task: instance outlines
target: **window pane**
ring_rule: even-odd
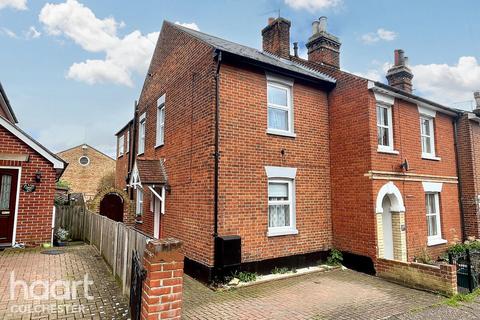
[[[430,215],[432,216],[427,216],[428,234],[428,236],[434,236],[438,235],[437,224],[437,216],[435,215]]]
[[[288,205],[269,205],[269,227],[281,227],[290,226],[290,206]]]
[[[288,111],[269,107],[268,110],[268,116],[269,128],[288,131]]]
[[[384,146],[388,146],[390,145],[389,138],[389,130],[388,128],[378,127],[378,144]]]
[[[268,103],[276,104],[278,105],[287,106],[287,90],[285,89],[279,88],[272,86],[268,86]]]
[[[422,136],[422,152],[427,153],[432,153],[431,144],[431,138],[429,137],[424,136],[423,138]]]
[[[0,191],[0,210],[9,210],[10,205],[10,201],[11,185],[12,177],[9,175],[3,175],[1,180]]]
[[[424,119],[423,117],[422,122],[422,134],[427,135],[429,136],[430,134],[430,121],[428,119]]]
[[[269,191],[268,189],[269,200],[288,200],[288,184],[286,183],[269,183]]]

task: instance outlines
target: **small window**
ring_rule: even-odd
[[[124,139],[125,139],[123,133],[118,139],[118,157],[120,157],[124,155],[124,147],[125,143]]]
[[[140,116],[139,123],[139,132],[138,153],[139,155],[144,153],[145,149],[145,144],[146,124],[146,114],[144,113]]]
[[[427,229],[428,239],[429,243],[441,239],[441,227],[440,218],[439,193],[426,193],[426,207],[427,225]]]
[[[126,133],[126,151],[124,152],[128,153],[130,150],[130,131],[129,129]]]
[[[79,158],[79,162],[82,166],[86,166],[90,163],[90,159],[86,156],[83,156]]]
[[[8,211],[10,207],[10,197],[12,185],[12,176],[8,175],[3,175],[1,176],[0,187],[0,213],[3,214],[1,211]]]
[[[270,235],[290,234],[295,229],[295,222],[294,193],[293,180],[289,179],[269,179],[268,186],[268,230]]]
[[[382,105],[378,104],[376,108],[377,114],[377,127],[378,149],[380,151],[393,151],[393,134],[392,117],[392,113],[391,106]]]
[[[434,127],[433,118],[425,116],[420,116],[421,137],[422,153],[422,157],[435,157],[434,133]]]
[[[282,134],[293,135],[293,116],[292,111],[291,90],[291,86],[286,85],[274,82],[268,82],[267,87],[268,113],[268,128],[267,132],[275,134]]]
[[[157,104],[157,121],[156,142],[156,146],[160,146],[164,144],[165,121],[165,94],[158,99]]]
[[[143,214],[143,190],[139,187],[137,187],[136,202],[136,214],[140,216],[141,215]]]

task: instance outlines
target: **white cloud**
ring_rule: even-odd
[[[361,36],[361,41],[366,44],[371,44],[377,42],[381,40],[386,41],[391,41],[395,40],[398,35],[396,32],[387,30],[382,28],[378,28],[376,32],[373,32],[367,33]]]
[[[128,86],[133,86],[132,73],[142,74],[146,72],[158,37],[158,32],[142,35],[140,31],[134,31],[123,37],[117,36],[117,30],[125,25],[123,22],[118,22],[112,17],[100,19],[87,7],[75,0],[67,0],[66,2],[58,4],[47,3],[40,12],[39,19],[44,26],[48,34],[56,36],[63,36],[72,40],[86,51],[105,54],[105,59],[88,60],[75,63],[68,69],[67,78],[85,82],[89,84],[104,83],[108,82]]]
[[[18,37],[16,33],[11,30],[7,28],[0,28],[0,35],[4,35],[10,38],[12,38],[17,39]]]
[[[471,101],[473,98],[473,91],[480,89],[480,64],[476,58],[471,56],[464,56],[459,58],[457,63],[453,65],[443,64],[422,64],[409,66],[414,75],[413,81],[414,93],[439,103],[450,105],[450,104],[461,105],[460,103]],[[375,62],[373,67],[364,72],[353,72],[355,74],[372,80],[386,82],[385,76],[387,71],[391,67],[391,63],[383,63]]]
[[[18,10],[27,10],[27,0],[0,0],[0,10],[8,7]]]
[[[286,4],[294,9],[299,10],[304,9],[311,12],[316,12],[320,10],[331,8],[333,8],[341,5],[344,2],[341,0],[285,0],[285,4]]]
[[[464,56],[459,58],[455,65],[439,64],[417,65],[411,67],[414,74],[413,83],[415,88],[430,99],[443,103],[454,103],[463,102],[468,100],[472,100],[474,90],[480,89],[480,65],[476,58],[471,56]]]
[[[175,24],[188,28],[198,31],[200,31],[200,30],[198,26],[195,22],[187,23],[181,23],[177,21],[176,23],[175,21]]]
[[[25,37],[27,40],[31,39],[35,39],[41,36],[41,34],[34,26],[30,26],[30,28],[25,33]]]

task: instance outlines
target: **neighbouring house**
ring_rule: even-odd
[[[458,111],[412,94],[412,74],[400,49],[396,51],[395,64],[387,74],[389,85],[369,80],[340,70],[340,39],[327,32],[325,17],[313,23],[313,34],[307,41],[308,60],[298,57],[298,45],[294,42],[294,54],[290,54],[290,21],[280,18],[270,20],[262,31],[263,52],[168,22],[164,22],[144,85],[132,119],[117,134],[119,160],[117,164],[117,187],[126,188],[136,205],[136,228],[157,237],[176,237],[185,242],[185,272],[207,280],[232,268],[263,272],[282,265],[296,267],[322,260],[331,248],[336,247],[345,253],[346,262],[371,272],[378,257],[410,262],[424,252],[436,257],[446,249],[447,242],[462,238],[455,145],[455,122]]]
[[[333,245],[345,253],[346,263],[373,272],[375,259],[382,258],[404,261],[411,261],[426,254],[435,259],[445,252],[448,242],[462,240],[462,223],[459,199],[455,136],[455,124],[459,111],[412,94],[412,79],[414,75],[408,66],[408,59],[402,50],[395,50],[394,64],[388,71],[386,76],[388,84],[363,78],[340,70],[340,40],[326,30],[326,17],[313,23],[313,33],[306,45],[308,50],[308,60],[304,65],[332,76],[337,80],[336,86],[329,96],[332,196]],[[301,63],[303,59],[293,57],[294,61]]]
[[[97,192],[102,178],[110,175],[112,178],[112,185],[113,183],[116,166],[115,160],[102,152],[87,144],[82,144],[75,147],[57,153],[57,155],[69,164],[67,168],[62,176],[62,180],[68,184],[71,192],[84,194],[84,200],[91,200]]]
[[[22,243],[28,246],[41,244],[52,241],[53,231],[52,224],[54,209],[55,183],[61,175],[66,167],[66,163],[39,143],[17,126],[18,121],[5,92],[0,83],[0,246],[11,246],[17,243]]]
[[[466,238],[471,237],[480,238],[480,92],[474,92],[475,104],[475,109],[471,112],[466,112],[459,118],[457,131],[458,133],[458,143],[459,149],[458,156],[460,175],[460,186],[461,196],[464,218],[464,232]]]

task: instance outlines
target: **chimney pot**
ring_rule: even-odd
[[[312,22],[312,35],[316,35],[319,31],[319,26],[320,22],[316,20]]]
[[[275,18],[273,17],[269,17],[268,20],[268,25],[271,25],[275,20]]]
[[[293,44],[294,56],[297,57],[298,57],[298,42],[294,42]]]
[[[404,64],[405,60],[404,55],[404,51],[401,49],[397,49],[394,54],[395,60],[395,66],[405,65]]]
[[[476,105],[476,109],[480,109],[480,89],[479,91],[475,91],[474,93],[474,97]]]
[[[404,57],[404,51],[400,49],[394,50],[394,58],[395,62],[393,66],[388,70],[386,77],[388,81],[388,84],[392,86],[400,89],[410,93],[412,92],[412,81],[413,75],[412,71],[408,67],[408,57]]]
[[[326,32],[327,30],[327,17],[325,16],[323,16],[319,18],[319,24],[318,28],[319,32]]]

